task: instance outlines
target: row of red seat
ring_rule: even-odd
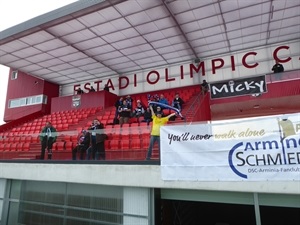
[[[53,151],[62,152],[70,152],[77,144],[77,136],[82,128],[86,129],[90,126],[92,118],[91,115],[97,117],[101,122],[105,124],[105,131],[109,138],[105,141],[106,151],[116,153],[121,150],[138,152],[139,151],[145,152],[149,144],[150,127],[145,123],[139,123],[134,122],[130,124],[125,124],[121,128],[119,124],[113,125],[112,123],[115,113],[115,107],[113,106],[104,110],[95,107],[91,109],[77,109],[66,111],[51,113],[53,114],[38,118],[30,122],[25,123],[21,126],[14,128],[9,132],[0,134],[1,137],[3,137],[0,141],[0,151],[24,151],[28,150],[31,143],[40,143],[38,135],[45,122],[51,119],[52,124],[54,122],[60,136],[53,146]],[[197,92],[197,87],[182,90],[167,90],[163,92],[157,92],[157,94],[163,93],[166,97],[173,98],[176,92],[178,91],[186,102],[186,104],[193,94]],[[135,101],[138,99],[143,99],[147,101],[147,94],[137,94],[131,96]],[[72,125],[72,132],[69,129],[69,125]],[[78,127],[77,132],[73,130],[76,129],[76,124]],[[74,134],[68,135],[69,131]],[[24,134],[28,134],[23,137],[21,136]],[[86,120],[89,116],[90,120]],[[81,124],[85,124],[83,128]],[[113,157],[112,153],[110,156]]]
[[[0,152],[3,151],[29,151],[30,147],[30,143],[28,142],[25,143],[21,142],[16,143],[16,142],[14,143],[0,143]]]
[[[114,150],[118,150],[122,149],[127,150],[133,149],[131,150],[138,150],[147,149],[149,144],[149,134],[148,137],[143,139],[137,138],[128,138],[116,139],[106,140],[105,143],[105,147],[106,151]],[[64,141],[54,142],[52,150],[55,151],[67,151],[71,152],[74,147],[78,146],[76,142],[69,141],[65,142]]]

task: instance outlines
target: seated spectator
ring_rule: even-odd
[[[95,92],[96,90],[92,87],[94,86],[91,86],[89,92]]]
[[[130,104],[125,100],[127,99],[123,100],[123,102],[121,106],[120,105],[118,109],[119,117],[119,122],[121,126],[122,127],[124,123],[129,123],[131,113],[132,109]]]
[[[152,120],[152,115],[151,111],[149,107],[147,107],[145,112],[144,113],[144,120],[143,118],[142,122],[147,122],[147,125],[149,125]]]
[[[108,91],[109,93],[109,88],[107,84],[106,83],[103,90]]]
[[[205,81],[207,80],[203,80],[202,84],[201,85],[201,92],[203,95],[207,93],[209,89],[209,86],[207,82]]]
[[[132,108],[133,100],[130,95],[127,95],[126,99],[128,106],[129,104]]]
[[[180,111],[181,111],[184,103],[184,102],[180,97],[178,92],[177,94],[176,92],[175,97],[172,102],[172,106],[175,108],[176,108]]]
[[[79,87],[76,91],[77,94],[84,94],[84,91]]]
[[[159,100],[159,95],[155,94],[157,95],[152,95],[148,94],[147,96],[148,100],[148,103],[150,101],[154,102],[158,102]],[[156,109],[157,105],[155,104],[151,104],[154,111],[155,113],[156,111]]]
[[[139,118],[143,116],[145,112],[144,107],[143,108],[142,104],[140,100],[137,100],[137,105],[133,112],[133,117],[137,118],[137,122],[140,123],[140,119]]]
[[[159,99],[158,102],[166,105],[169,105],[168,100],[163,96],[165,95],[161,94]],[[165,109],[165,107],[160,107],[163,109]]]
[[[75,160],[76,160],[76,156],[79,151],[80,153],[80,160],[83,160],[84,158],[84,154],[88,148],[90,144],[90,133],[85,130],[82,130],[80,134],[79,134],[77,138],[78,142],[75,148],[73,149],[72,150],[72,159]]]

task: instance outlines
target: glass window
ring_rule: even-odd
[[[14,201],[10,203],[9,224],[43,224],[47,225],[60,224],[73,225],[112,224],[119,225],[123,224],[123,188],[119,187],[78,184],[69,184],[57,182],[21,181],[21,189],[18,182],[11,185],[17,187],[10,189],[12,193],[17,192],[12,190],[17,190],[21,193],[19,199],[17,195],[15,195],[16,199],[9,198]]]
[[[20,102],[20,106],[25,106],[26,104],[26,98],[22,98],[21,100],[20,98],[19,104]]]
[[[15,100],[10,100],[9,104],[9,108],[12,108],[19,107],[20,103],[19,105],[19,99]]]
[[[18,71],[12,71],[11,74],[11,78],[12,80],[17,79],[18,73]]]
[[[47,96],[43,95],[43,104],[47,104]]]
[[[47,96],[43,95],[39,95],[37,96],[32,96],[24,98],[14,99],[9,101],[9,108],[13,108],[18,107],[31,105],[40,104],[47,104]]]

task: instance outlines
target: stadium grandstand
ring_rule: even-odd
[[[300,0],[81,0],[34,18],[0,32],[0,63],[10,68],[4,117],[5,124],[0,126],[0,224],[5,225],[242,225],[300,225],[300,14]],[[132,118],[121,126],[116,121],[116,102],[122,97],[130,96],[134,109],[138,100],[146,107],[153,97],[164,95],[170,104],[163,111],[166,116],[174,112],[171,104],[177,93],[184,100],[183,109],[160,128],[160,148],[155,143],[151,160],[146,160],[152,125]],[[72,150],[78,145],[78,133],[88,130],[95,119],[104,124],[106,160],[91,160],[77,156],[76,161],[72,157]],[[51,122],[56,130],[51,159],[41,159],[41,132],[47,122]],[[208,91],[204,91],[202,84],[205,79],[209,83]],[[84,93],[76,92],[80,88]]]

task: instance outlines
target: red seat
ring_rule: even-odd
[[[4,146],[4,151],[10,151],[11,149],[11,143],[6,143]]]
[[[12,143],[10,146],[10,150],[13,151],[18,151],[17,147],[17,143]]]
[[[131,122],[131,127],[139,127],[141,125],[137,122],[133,122],[132,124]]]
[[[110,141],[108,140],[106,141],[105,142],[105,150],[110,150]]]
[[[123,140],[129,140],[130,139],[130,135],[129,131],[124,131],[120,133],[120,138]]]
[[[68,140],[65,144],[65,150],[70,151],[72,151],[73,147],[73,142],[69,141]]]
[[[23,144],[22,150],[25,151],[29,151],[30,145],[31,144],[27,142]]]
[[[23,143],[17,143],[16,150],[18,151],[22,151],[23,149]]]
[[[113,139],[115,140],[110,140],[110,149],[115,150],[121,149],[120,148],[120,143],[119,139]]]
[[[57,142],[54,142],[52,146],[52,151],[56,151],[57,149]]]
[[[64,135],[63,138],[64,141],[67,142],[71,141],[71,136],[69,135]]]
[[[142,140],[141,145],[141,149],[148,149],[150,141],[150,137],[147,138],[143,139]]]
[[[26,136],[25,138],[25,142],[29,142],[29,144],[32,140],[32,137],[30,136]]]
[[[132,130],[131,133],[131,139],[140,139],[141,136],[139,130]]]
[[[126,150],[130,149],[130,144],[131,140],[129,139],[123,139],[122,137],[122,142],[121,140],[120,145],[121,149]]]
[[[63,124],[58,124],[56,127],[58,131],[64,130],[63,129]]]
[[[131,139],[131,149],[141,149],[141,139]]]
[[[56,149],[55,150],[60,151],[64,151],[65,149],[65,142],[61,141],[60,142],[56,142]],[[54,148],[52,149],[54,150]]]

